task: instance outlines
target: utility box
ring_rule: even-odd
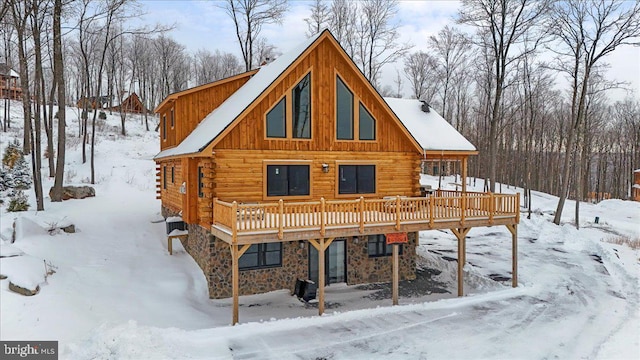
[[[169,217],[165,220],[166,224],[166,228],[167,234],[169,234],[174,230],[179,230],[183,231],[186,230],[186,225],[184,221],[183,221],[181,217]]]
[[[314,282],[310,280],[306,280],[305,282],[305,286],[304,295],[303,293],[302,299],[306,302],[316,298],[317,288],[317,284]]]

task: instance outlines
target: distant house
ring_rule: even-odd
[[[636,201],[640,201],[640,169],[638,169],[634,171],[634,183],[632,186],[632,200]]]
[[[0,63],[0,98],[16,100],[21,100],[22,96],[22,90],[18,82],[19,74],[4,63]]]
[[[423,159],[461,160],[464,178],[468,157],[477,154],[476,148],[439,115],[419,100],[382,98],[329,31],[324,30],[262,68],[169,95],[154,111],[160,115],[160,152],[154,157],[157,164],[157,192],[163,215],[173,222],[180,215],[189,233],[181,239],[183,246],[201,268],[208,282],[210,298],[233,297],[233,323],[237,322],[238,296],[292,288],[297,279],[309,279],[318,286],[318,312],[324,311],[324,286],[331,283],[357,284],[392,281],[415,278],[418,230],[451,229],[459,240],[458,293],[462,295],[462,274],[465,236],[472,226],[506,225],[512,233],[515,255],[519,204],[519,195],[468,193],[463,185],[462,191],[440,191],[427,197],[421,196],[420,169]],[[513,282],[515,287],[517,276],[514,261]]]
[[[106,95],[102,96],[81,97],[77,102],[77,108],[86,108],[91,110],[96,109],[106,109],[111,101],[112,97]]]
[[[123,100],[121,104],[111,107],[111,111],[123,112],[128,113],[143,114],[148,111],[143,104],[138,95],[134,92]]]

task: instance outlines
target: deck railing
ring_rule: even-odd
[[[519,195],[446,191],[439,191],[429,197],[387,197],[379,199],[329,200],[322,199],[315,201],[289,202],[282,201],[263,203],[229,203],[215,198],[213,208],[213,225],[227,230],[235,236],[245,233],[268,232],[277,232],[280,239],[285,231],[319,230],[322,236],[327,229],[344,228],[358,228],[363,233],[365,226],[380,225],[394,225],[399,230],[402,224],[419,223],[428,223],[432,228],[435,222],[446,221],[459,221],[463,224],[469,220],[486,220],[490,226],[497,218],[512,218],[519,223]]]

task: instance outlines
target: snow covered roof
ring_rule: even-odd
[[[634,169],[634,173],[639,173],[640,171],[640,169],[636,169],[635,171]]]
[[[295,61],[326,31],[311,37],[288,53],[284,54],[271,63],[262,67],[256,74],[217,108],[203,119],[197,127],[177,146],[160,152],[155,158],[196,153],[202,150],[215,139],[283,73]]]
[[[442,117],[431,107],[429,113],[421,111],[422,101],[414,99],[407,99],[391,98],[385,97],[384,99],[403,124],[424,150],[445,151],[476,151],[475,146],[471,143]]]
[[[0,75],[4,77],[19,78],[19,74],[8,66],[6,63],[0,63]]]

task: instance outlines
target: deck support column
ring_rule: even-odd
[[[398,291],[399,283],[399,244],[392,244],[393,249],[392,253],[393,259],[393,272],[392,297],[393,305],[398,305],[398,297],[399,289]]]
[[[518,287],[518,277],[517,270],[518,266],[517,263],[518,259],[517,246],[517,224],[513,224],[511,225],[506,225],[507,229],[511,232],[512,236],[512,287]]]
[[[232,295],[233,299],[232,320],[232,325],[238,324],[239,319],[239,259],[246,251],[250,246],[249,244],[243,245],[241,249],[238,244],[231,244],[230,246],[232,261]]]
[[[321,316],[324,312],[325,299],[324,298],[325,276],[325,239],[321,238],[319,243],[318,256],[319,256],[318,263],[318,296],[319,303],[318,304],[318,314]]]
[[[471,228],[461,228],[459,229],[450,229],[454,234],[458,240],[458,272],[457,276],[458,284],[458,296],[463,296],[464,294],[463,269],[466,262],[466,236]]]
[[[325,251],[331,244],[335,238],[331,238],[327,239],[322,238],[318,240],[310,239],[309,242],[318,252],[318,312],[321,316],[324,312],[324,308],[325,304],[324,300],[325,276]]]

